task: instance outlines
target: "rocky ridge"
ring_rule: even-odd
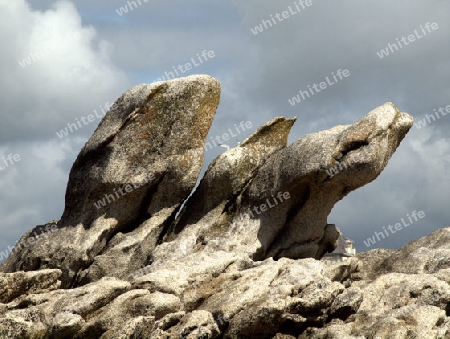
[[[335,249],[340,229],[326,221],[335,203],[352,191],[376,179],[412,125],[412,118],[389,103],[380,106],[353,124],[311,134],[287,146],[287,136],[296,119],[278,117],[266,123],[238,146],[223,153],[212,162],[192,195],[203,161],[205,140],[220,99],[220,84],[210,76],[199,75],[134,87],[117,100],[80,153],[71,170],[66,196],[66,207],[56,230],[45,236],[39,235],[48,225],[39,226],[25,234],[19,242],[29,244],[14,252],[0,268],[0,338],[388,338],[450,338],[450,228],[441,229],[396,251],[378,249],[359,254],[345,263],[329,266],[319,260],[323,254]],[[331,177],[326,170],[337,166],[343,169]]]

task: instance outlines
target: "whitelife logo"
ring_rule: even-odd
[[[338,174],[345,169],[347,169],[350,165],[355,164],[356,164],[358,159],[356,158],[349,158],[344,161],[337,161],[337,164],[325,170],[328,175],[330,178]],[[363,147],[365,148],[362,148],[365,155],[365,156],[369,156],[368,150],[367,147]]]
[[[274,207],[285,200],[291,199],[290,198],[290,193],[288,192],[278,192],[276,197],[272,195],[271,199],[267,198],[265,202],[268,204],[264,204],[264,203],[259,206],[259,210],[258,211],[258,206],[253,206],[253,211],[258,215]],[[255,217],[253,213],[251,208],[249,213],[253,219]],[[273,204],[272,206],[271,201],[272,199]]]
[[[149,173],[144,179],[141,183],[136,183],[128,184],[123,188],[119,188],[117,191],[115,188],[112,194],[104,194],[104,195],[103,199],[99,200],[96,202],[94,202],[94,206],[98,209],[105,207],[109,204],[113,202],[114,202],[127,194],[132,192],[137,189],[143,186],[156,178],[154,173]]]
[[[444,108],[445,107],[440,107],[436,110],[435,108],[434,111],[434,116],[429,114],[424,115],[426,117],[421,120],[417,120],[417,123],[414,123],[414,125],[417,129],[421,129],[423,127],[427,126],[427,122],[429,125],[431,122],[435,122],[436,120],[440,119],[440,117],[439,112],[442,116],[446,116],[449,112],[450,114],[450,105],[448,105]]]
[[[121,7],[118,9],[116,9],[116,13],[120,16],[122,16],[130,11],[134,10],[136,8],[143,5],[142,3],[143,2],[146,3],[150,1],[148,0],[142,0],[136,0],[136,1],[127,1],[127,3],[126,5]],[[135,2],[137,1],[137,3]],[[139,3],[139,6],[138,5]]]
[[[47,56],[53,53],[59,49],[66,47],[70,43],[72,43],[81,38],[80,32],[73,32],[68,35],[62,39],[58,39],[50,44],[48,44],[44,47],[35,53],[30,53],[28,57],[18,62],[22,68],[24,68],[30,65],[34,62],[36,62],[43,59]]]
[[[212,50],[208,51],[204,50],[201,55],[197,53],[197,58],[195,59],[194,57],[191,57],[190,62],[188,62],[183,65],[179,64],[178,66],[172,66],[173,72],[169,71],[169,72],[166,71],[163,76],[157,79],[157,81],[164,81],[173,79],[179,77],[194,68],[199,66],[205,62],[215,57],[215,52]],[[196,60],[197,59],[198,63],[197,64]],[[181,75],[180,74],[178,71],[180,71]]]
[[[271,197],[266,199],[264,204],[263,203],[258,206],[249,206],[249,212],[239,214],[236,219],[234,219],[230,227],[233,230],[237,229],[241,224],[251,219],[249,218],[256,219],[255,214],[259,216],[260,215],[265,212],[291,198],[289,191],[283,192],[279,191],[276,195],[271,195]]]
[[[9,154],[5,160],[5,157],[2,157],[3,163],[2,165],[0,161],[0,171],[1,171],[7,168],[12,165],[21,160],[21,158],[19,154]]]
[[[414,34],[409,34],[407,38],[403,36],[400,40],[396,38],[397,43],[391,44],[389,43],[385,49],[380,50],[377,54],[380,59],[381,59],[397,51],[404,46],[406,46],[415,41],[425,36],[432,31],[436,30],[439,28],[436,22],[431,23],[431,25],[428,21],[425,25],[425,29],[421,24],[420,28],[423,34],[422,36],[417,30],[418,29],[414,30]]]
[[[89,114],[87,117],[83,116],[79,119],[81,120],[80,122],[77,117],[75,120],[77,121],[74,123],[67,123],[67,127],[66,127],[58,132],[56,132],[57,136],[61,139],[69,135],[69,131],[71,133],[96,120],[96,118],[99,119],[103,118],[106,114],[109,109],[112,105],[108,102],[106,102],[103,109],[101,105],[99,106],[100,108],[102,113],[100,114],[96,111],[98,110],[93,110],[95,117],[93,114]],[[81,124],[82,121],[84,125]]]
[[[327,81],[323,81],[318,84],[314,83],[312,86],[308,85],[308,90],[304,91],[300,90],[298,95],[287,100],[293,106],[305,100],[316,93],[318,93],[327,88],[331,86],[349,76],[350,76],[350,72],[346,69],[342,71],[341,69],[340,69],[336,71],[336,76],[333,71],[331,74],[335,82],[331,81],[328,76],[324,79]]]
[[[287,8],[289,11],[286,10],[280,13],[276,13],[275,15],[270,15],[270,19],[266,20],[261,20],[261,24],[250,29],[253,34],[256,35],[263,32],[265,28],[266,30],[272,27],[277,24],[277,23],[289,18],[294,15],[301,12],[303,10],[312,5],[312,0],[301,0],[294,3],[296,11],[290,6]]]
[[[13,251],[20,250],[31,245],[40,241],[45,238],[48,238],[48,233],[51,232],[56,232],[58,229],[56,224],[47,224],[44,229],[43,227],[38,235],[35,230],[33,233],[34,237],[30,235],[27,239],[22,241],[18,243],[13,247],[9,246],[7,250],[0,252],[0,262],[6,259],[10,256]]]
[[[210,137],[211,140],[214,146],[215,147],[223,145],[224,141],[226,141],[230,140],[230,137],[236,137],[241,134],[241,129],[243,133],[247,129],[249,129],[253,127],[252,123],[249,121],[245,122],[241,121],[239,125],[234,124],[235,129],[237,133],[238,134],[234,134],[231,128],[227,129],[229,133],[223,133],[221,136],[217,135],[214,137]],[[209,142],[206,142],[204,147],[205,151],[205,152],[213,148],[212,144],[208,141]]]
[[[396,233],[396,231],[398,231],[402,230],[402,227],[407,227],[413,224],[414,222],[411,218],[412,215],[412,217],[417,222],[419,217],[421,219],[425,217],[425,213],[426,212],[422,211],[417,212],[415,209],[411,214],[411,217],[408,213],[407,217],[410,223],[405,222],[404,218],[401,218],[401,222],[394,224],[394,226],[390,225],[387,227],[391,233],[392,234]],[[382,239],[385,239],[385,234],[387,238],[390,235],[388,231],[387,232],[386,227],[382,226],[384,233],[382,232],[374,232],[374,236],[363,241],[366,246],[369,247]],[[374,240],[376,236],[377,240]]]

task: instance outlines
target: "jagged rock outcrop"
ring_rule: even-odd
[[[65,210],[56,230],[44,232],[50,225],[39,226],[23,236],[19,243],[27,243],[1,265],[0,284],[0,338],[376,338],[425,338],[450,337],[450,228],[437,231],[398,250],[371,250],[339,265],[329,266],[318,260],[325,252],[334,250],[339,233],[337,226],[327,223],[327,217],[334,204],[350,192],[376,179],[412,125],[412,118],[389,103],[374,110],[354,124],[311,134],[287,146],[288,133],[296,120],[278,117],[265,124],[238,146],[223,153],[212,162],[192,195],[203,161],[204,143],[220,97],[220,84],[209,76],[192,76],[133,88],[118,99],[80,153],[71,171],[67,189]]]
[[[394,105],[388,103],[372,112],[351,126],[338,126],[330,130],[311,134],[286,147],[287,129],[283,124],[275,143],[273,133],[278,134],[277,125],[286,121],[278,119],[268,123],[242,144],[222,154],[210,166],[198,188],[179,219],[172,234],[168,232],[167,239],[175,239],[173,244],[167,243],[156,249],[154,256],[159,258],[173,255],[173,247],[183,247],[187,252],[196,251],[199,247],[207,251],[221,250],[247,253],[256,260],[272,257],[304,258],[309,257],[320,258],[328,251],[334,250],[339,233],[334,225],[327,224],[327,217],[335,203],[352,191],[375,179],[386,165],[389,159],[411,126],[412,120],[409,115],[399,112]],[[340,163],[350,164],[335,176],[330,177],[326,170]],[[271,149],[257,143],[266,142],[280,147],[274,148],[272,156],[266,157],[265,152]],[[192,239],[201,239],[201,244],[195,243]],[[263,204],[268,211],[261,211]],[[262,152],[263,158],[258,157]]]
[[[104,276],[121,276],[139,268],[145,263],[162,234],[174,219],[178,208],[194,188],[203,163],[204,143],[220,99],[220,83],[208,76],[193,76],[149,85],[140,85],[130,89],[115,102],[93,135],[81,151],[71,170],[67,188],[65,210],[58,224],[59,230],[45,239],[30,245],[20,252],[14,252],[5,265],[5,271],[10,272],[21,270],[29,271],[45,268],[58,268],[62,270],[62,287],[68,287],[97,280]],[[33,237],[33,230],[23,238]]]

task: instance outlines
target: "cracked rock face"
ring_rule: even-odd
[[[50,225],[38,226],[24,235],[20,242],[28,244],[17,249],[0,267],[0,338],[353,338],[378,335],[383,338],[395,332],[396,338],[450,336],[449,251],[449,229],[444,229],[395,251],[374,250],[372,255],[363,253],[343,264],[331,267],[318,260],[325,253],[335,249],[340,230],[326,221],[335,203],[352,191],[374,180],[381,172],[412,125],[412,118],[389,102],[379,107],[355,123],[308,135],[288,146],[288,133],[296,120],[278,117],[266,123],[238,146],[223,153],[212,162],[193,193],[203,162],[204,144],[220,98],[220,84],[210,76],[199,75],[134,87],[117,100],[80,153],[70,173],[64,213],[53,232],[44,232]]]

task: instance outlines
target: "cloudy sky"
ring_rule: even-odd
[[[222,82],[222,98],[209,136],[219,135],[243,120],[252,122],[254,127],[239,140],[254,132],[258,126],[276,116],[298,117],[290,137],[290,143],[308,134],[340,124],[350,124],[383,103],[391,100],[401,110],[414,116],[416,123],[423,120],[422,128],[413,127],[384,171],[377,180],[350,194],[335,206],[329,218],[362,251],[375,247],[396,248],[449,224],[450,161],[449,144],[450,114],[436,113],[439,119],[428,122],[424,116],[450,104],[450,2],[441,0],[317,1],[304,2],[289,0],[200,0],[180,1],[134,0],[108,0],[86,1],[0,0],[1,77],[0,82],[0,252],[15,244],[23,233],[35,226],[60,217],[63,211],[65,190],[70,169],[79,151],[98,125],[98,119],[60,138],[58,132],[97,110],[98,114],[129,88],[140,83],[151,83],[180,64],[185,64],[204,51],[213,51],[215,56],[184,74],[209,74]],[[414,210],[424,211],[425,217],[369,247],[363,242],[377,231],[399,222]],[[339,70],[349,70],[350,76],[292,106],[288,100],[315,83],[319,83]],[[226,149],[218,147],[206,152],[205,165]],[[381,50],[388,48],[388,44],[402,45],[397,51],[393,46],[380,58]]]

